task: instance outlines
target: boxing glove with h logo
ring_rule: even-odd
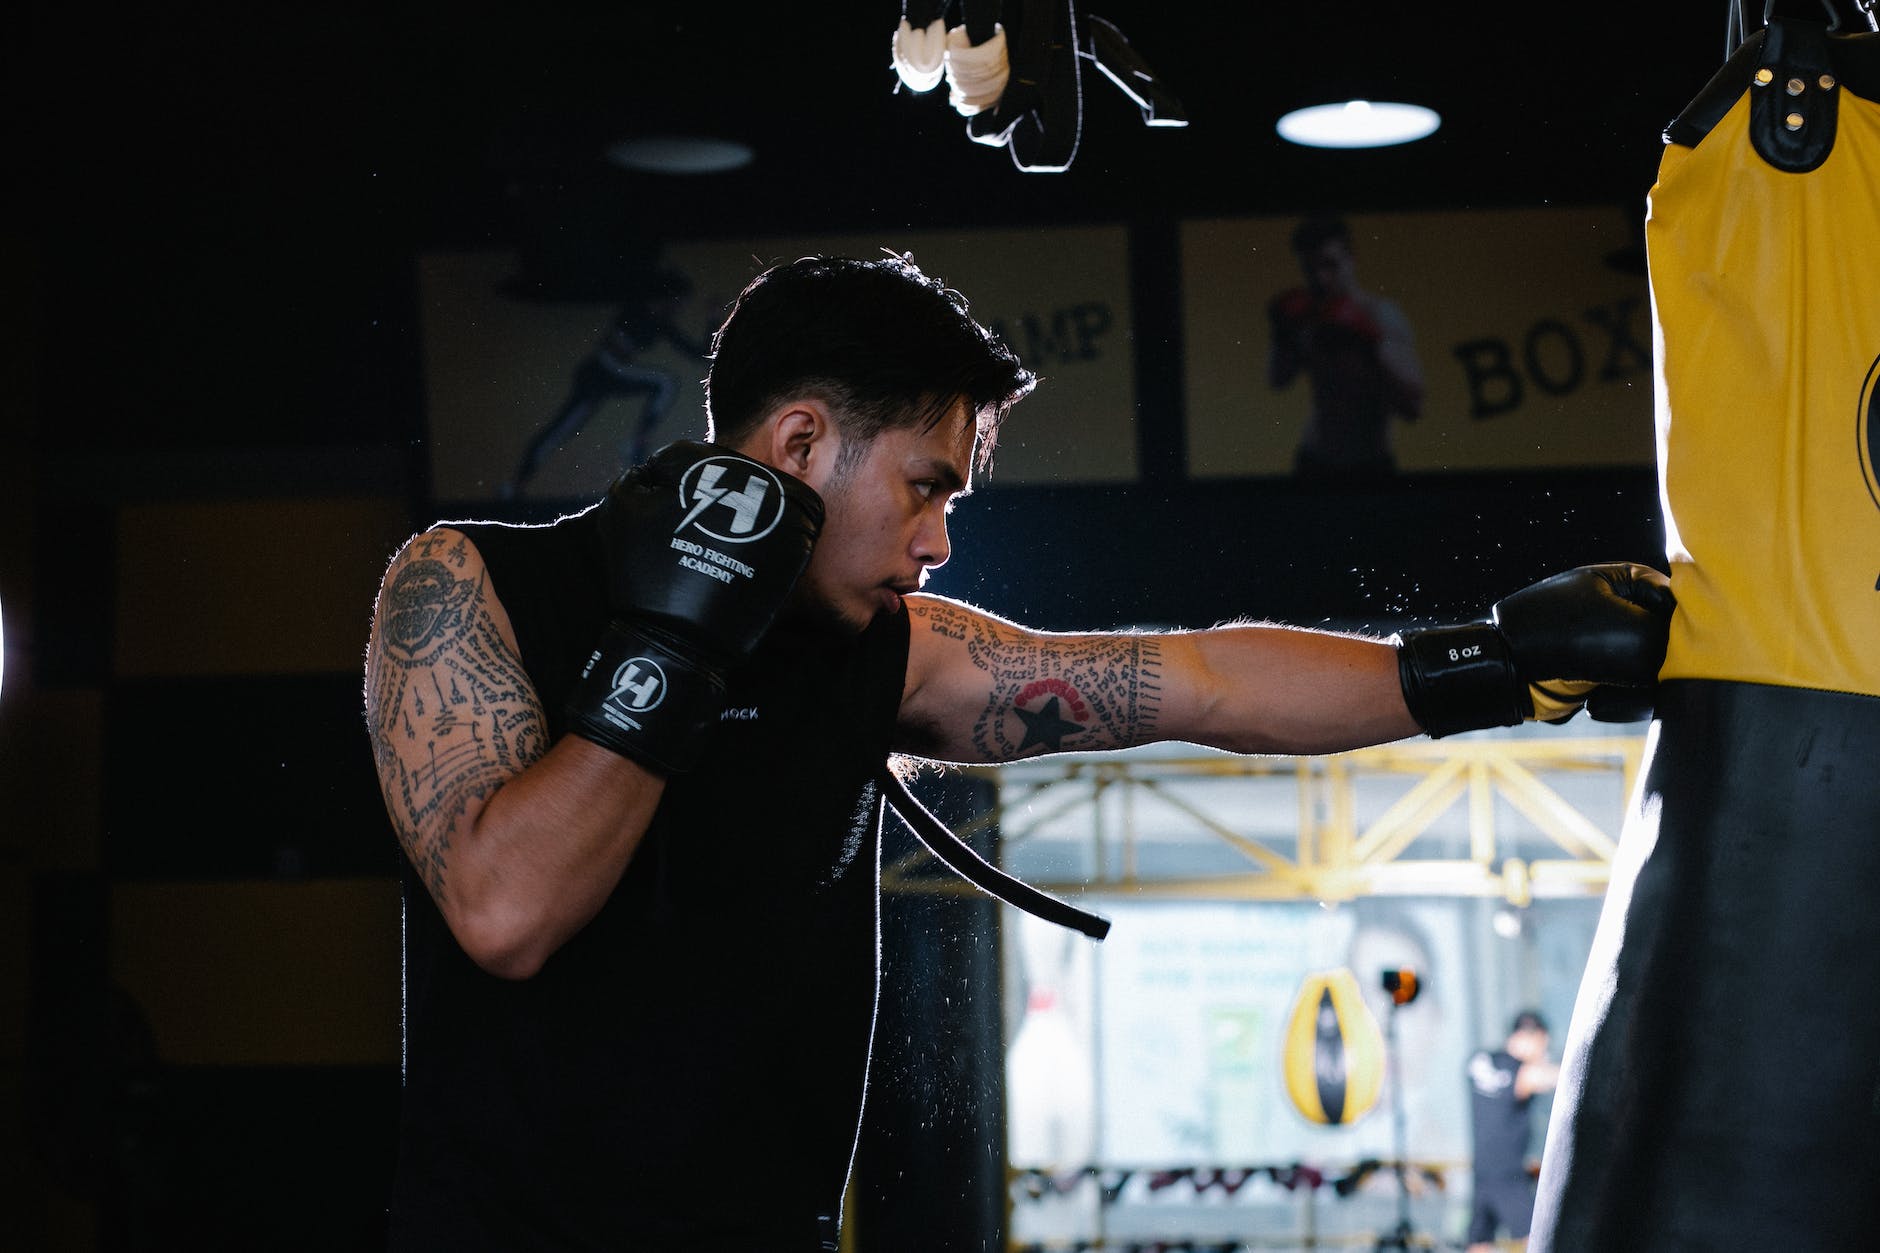
[[[568,704],[570,731],[666,773],[695,766],[700,743],[723,709],[726,673],[747,658],[769,628],[811,556],[824,517],[821,499],[803,482],[741,454],[701,441],[678,441],[617,479],[596,511],[613,617],[585,666]]]

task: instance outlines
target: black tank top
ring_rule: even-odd
[[[730,701],[701,770],[673,778],[644,840],[603,910],[527,981],[502,981],[479,970],[456,944],[420,881],[404,868],[405,1072],[399,1160],[392,1210],[393,1249],[816,1250],[833,1237],[859,1123],[876,1000],[880,798],[874,778],[888,752],[906,669],[909,633],[905,610],[850,638],[780,626],[729,684]],[[591,511],[540,528],[454,523],[478,545],[556,736],[563,730],[562,704],[606,618],[598,539]]]
[[[1526,1153],[1531,1135],[1530,1114],[1531,1098],[1517,1097],[1514,1087],[1521,1063],[1505,1050],[1482,1050],[1471,1056],[1467,1068],[1471,1091],[1473,1171],[1480,1176],[1498,1178],[1526,1178]]]

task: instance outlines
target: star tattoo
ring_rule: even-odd
[[[1022,752],[1033,744],[1042,744],[1050,751],[1060,751],[1064,737],[1085,729],[1080,724],[1060,717],[1059,697],[1051,696],[1042,708],[1034,713],[1019,707],[1015,711],[1025,724],[1024,736],[1018,750]]]

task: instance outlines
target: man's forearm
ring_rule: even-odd
[[[1242,753],[1312,754],[1339,751],[1407,738],[1421,732],[1405,706],[1394,647],[1388,642],[1364,637],[1270,625],[1248,625],[1177,634],[1163,639],[1169,666],[1166,737]]]
[[[516,979],[534,974],[548,957],[591,920],[612,893],[638,845],[664,792],[664,778],[640,765],[578,737],[567,736],[538,761],[503,784],[474,815],[467,816],[446,840],[451,862],[440,906],[464,951],[491,973]]]

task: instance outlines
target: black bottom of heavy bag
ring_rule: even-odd
[[[1682,680],[1662,685],[1643,783],[1628,821],[1567,1042],[1565,1069],[1550,1124],[1530,1253],[1624,1253],[1631,1250],[1763,1250],[1802,1253],[1880,1249],[1880,698],[1751,684]]]

